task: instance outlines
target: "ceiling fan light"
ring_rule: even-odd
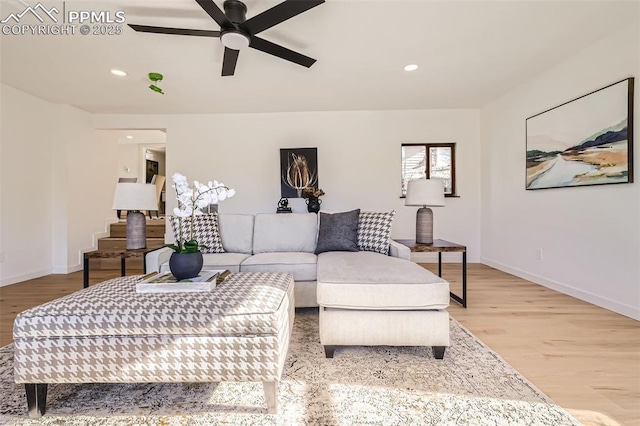
[[[222,44],[226,47],[230,49],[237,50],[241,50],[248,47],[250,42],[248,37],[240,33],[236,32],[227,32],[221,35],[221,40]]]

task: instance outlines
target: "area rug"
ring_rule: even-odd
[[[13,384],[13,345],[0,348],[0,424],[20,425],[330,425],[580,425],[577,421],[537,389],[455,320],[451,319],[451,347],[447,349],[443,360],[435,360],[430,348],[400,347],[339,347],[333,359],[326,359],[319,341],[317,309],[301,309],[296,312],[293,334],[278,397],[278,415],[268,415],[261,383],[161,384],[49,384],[47,414],[37,421],[27,419],[24,385]]]

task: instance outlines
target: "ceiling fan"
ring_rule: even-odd
[[[295,16],[323,3],[326,0],[287,0],[247,20],[245,16],[248,8],[240,0],[225,0],[223,4],[224,12],[211,0],[195,0],[220,27],[220,31],[163,27],[129,24],[132,29],[138,32],[211,37],[220,38],[222,43],[225,47],[222,69],[222,76],[230,76],[234,75],[239,52],[243,48],[250,47],[309,68],[317,60],[261,38],[255,35]]]

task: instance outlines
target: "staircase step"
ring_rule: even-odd
[[[124,219],[110,225],[110,236],[98,239],[98,250],[126,250],[126,219]],[[164,238],[166,230],[166,222],[164,218],[158,219],[146,219],[146,243],[147,249],[153,249],[165,246]],[[102,270],[120,270],[120,259],[91,259],[91,269]],[[144,261],[140,258],[131,258],[126,261],[127,274],[131,271],[142,271]]]
[[[156,220],[147,220],[147,225],[146,230],[147,238],[164,238],[166,230],[166,224],[163,218]],[[126,221],[122,221],[115,223],[110,224],[110,237],[126,238]]]

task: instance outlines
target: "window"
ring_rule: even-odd
[[[426,143],[422,144],[402,144],[402,179],[401,198],[406,196],[407,181],[424,178],[432,179],[431,178],[442,180],[445,188],[445,196],[456,196],[455,173],[455,143]]]

